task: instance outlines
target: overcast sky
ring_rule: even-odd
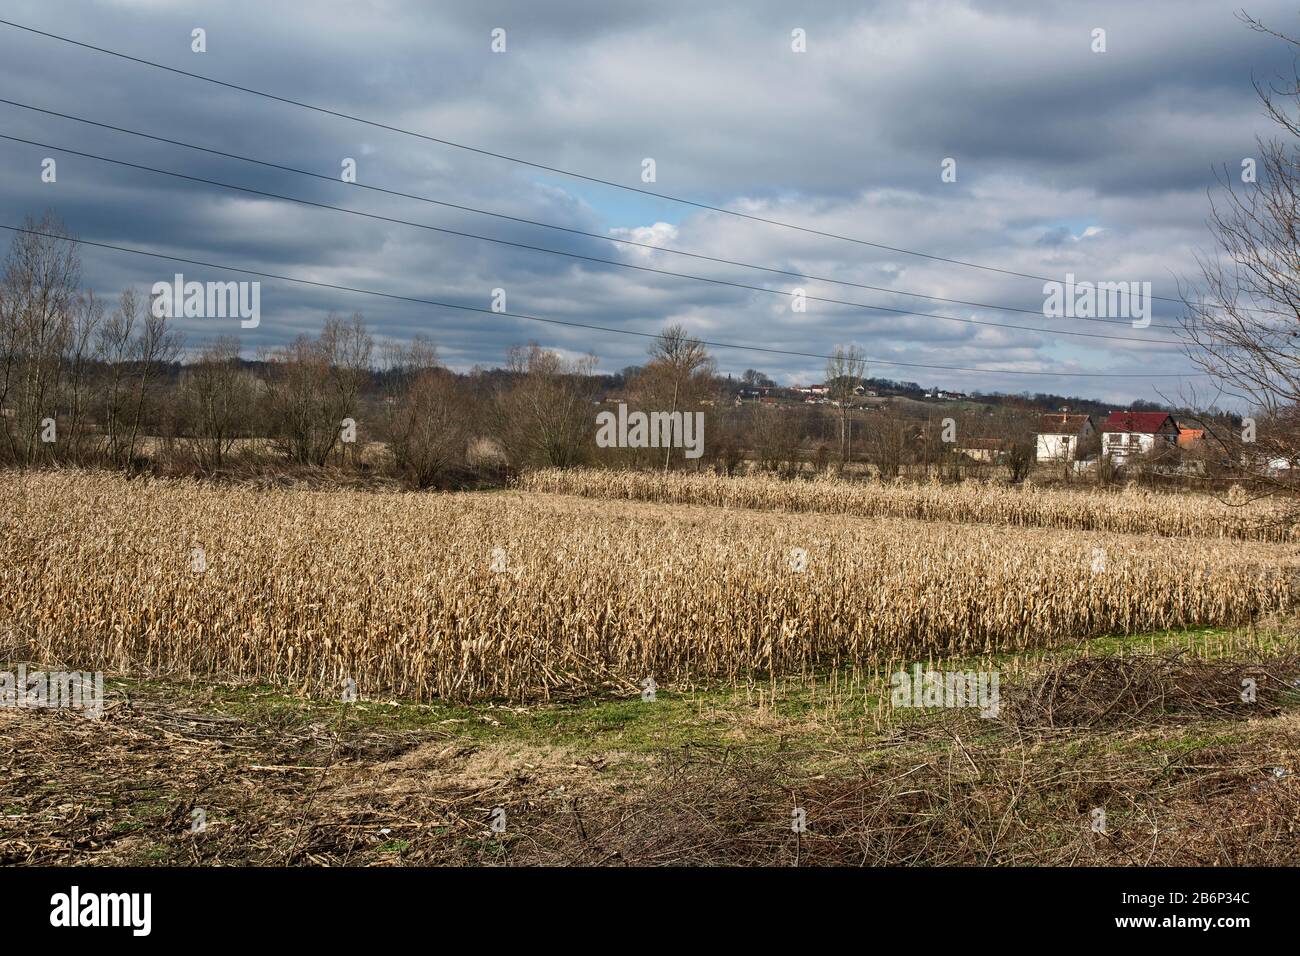
[[[2,17],[34,28],[408,130],[611,181],[876,243],[1038,276],[1151,282],[1156,295],[1178,296],[1178,280],[1195,278],[1195,254],[1214,248],[1205,224],[1216,166],[1236,176],[1259,135],[1271,135],[1250,81],[1295,73],[1288,48],[1241,25],[1228,1],[801,3],[657,0],[653,3],[317,0],[298,9],[262,2],[9,0]],[[1150,377],[1194,371],[1174,341],[1179,305],[1156,301],[1151,328],[1043,317],[1044,283],[727,216],[324,115],[0,26],[0,97],[47,109],[338,178],[343,158],[356,158],[359,182],[598,234],[904,292],[1027,309],[1029,314],[783,277],[482,216],[226,159],[0,104],[1,133],[350,209],[637,265],[932,315],[906,316],[818,302],[795,314],[790,298],[531,251],[254,196],[70,155],[59,150],[0,140],[0,221],[9,226],[51,207],[79,237],[329,283],[486,308],[496,287],[506,289],[508,311],[650,333],[676,321],[704,339],[818,354],[854,342],[872,358],[868,374],[968,390],[1053,391],[1121,402],[1172,396],[1196,382]],[[240,332],[246,354],[319,329],[327,313],[362,311],[381,340],[428,334],[453,368],[500,364],[509,346],[533,341],[574,354],[594,351],[604,372],[644,361],[647,340],[263,280],[261,326],[241,332],[233,320],[182,320],[189,345],[221,333]],[[169,278],[238,279],[231,273],[83,247],[85,283],[104,296]],[[716,348],[722,372],[757,367],[783,382],[820,380],[822,360]],[[1245,8],[1283,32],[1300,33],[1295,5],[1269,0]],[[1097,372],[1138,378],[1012,375],[1006,371]],[[1037,333],[947,320],[938,316],[1049,329]],[[886,362],[1005,370],[986,373],[915,368]],[[40,182],[41,159],[57,159],[57,183]],[[207,53],[191,52],[192,29],[206,30]],[[641,182],[643,158],[655,159],[656,183]],[[941,182],[943,159],[955,159],[957,182]],[[493,29],[505,29],[506,53],[491,51]],[[792,30],[806,31],[806,53],[792,51]],[[1106,53],[1093,52],[1095,28],[1105,29]]]

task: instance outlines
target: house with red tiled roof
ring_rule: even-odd
[[[1037,429],[1036,458],[1039,462],[1052,461],[1064,462],[1078,459],[1080,445],[1096,432],[1089,414],[1044,414],[1040,419]]]
[[[1178,443],[1179,429],[1174,419],[1165,412],[1147,412],[1115,411],[1101,425],[1103,454],[1120,463],[1134,455],[1175,448]]]

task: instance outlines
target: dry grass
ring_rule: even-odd
[[[828,478],[809,481],[789,481],[767,476],[725,477],[708,474],[641,472],[576,469],[539,471],[526,474],[518,481],[521,489],[603,499],[848,515],[856,517],[886,517],[1147,535],[1280,542],[1300,540],[1300,528],[1288,503],[1262,500],[1247,502],[1241,494],[1230,495],[1231,505],[1204,494],[1161,494],[1134,488],[1118,492],[980,483],[849,482]]]
[[[1153,655],[1085,657],[1051,669],[1022,691],[1011,693],[1006,719],[1019,726],[1030,728],[1086,727],[1119,727],[1211,719],[1270,716],[1280,713],[1282,702],[1297,698],[1296,677],[1300,672],[1295,655],[1249,664],[1231,660],[1197,660],[1178,655]]]
[[[21,628],[29,659],[120,673],[257,680],[334,695],[349,677],[364,697],[396,696],[419,700],[533,699],[613,690],[628,695],[647,674],[664,683],[704,678],[738,681],[769,674],[796,674],[839,662],[886,662],[1021,651],[1089,635],[1244,622],[1293,605],[1295,559],[1280,545],[1022,529],[991,532],[980,526],[599,502],[530,493],[439,495],[268,490],[68,472],[0,476],[0,620]],[[191,548],[205,549],[207,571],[191,570]],[[793,570],[791,550],[806,551],[806,570]],[[501,549],[505,571],[493,571],[493,549]],[[1105,568],[1093,569],[1100,548]]]
[[[1145,719],[1094,726],[1046,727],[1043,720],[986,719],[951,711],[867,737],[808,734],[772,746],[759,738],[737,747],[711,742],[665,750],[632,762],[599,746],[587,753],[455,736],[456,730],[401,731],[374,726],[355,710],[224,713],[202,692],[157,685],[112,694],[103,720],[90,720],[68,712],[0,711],[0,864],[391,865],[395,864],[730,865],[1292,865],[1300,812],[1300,717],[1291,709],[1220,712],[1224,687],[1173,660],[1162,662],[1169,679],[1156,688],[1149,679],[1154,658],[1110,659],[1111,681],[1098,681],[1068,660],[1011,691],[1017,699],[1044,700],[1064,690],[1090,713],[1124,710],[1132,699]],[[1252,666],[1291,679],[1300,663],[1294,656]],[[1191,705],[1157,720],[1163,695]],[[493,834],[488,823],[497,807],[506,810],[506,831]],[[207,814],[206,832],[190,833],[195,808]],[[794,810],[805,811],[806,832],[791,828]],[[1156,699],[1126,693],[1127,686],[1157,691]]]

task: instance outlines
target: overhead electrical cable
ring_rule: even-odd
[[[691,207],[818,236],[953,265],[1043,282],[1060,281],[1049,277],[953,258],[830,232],[617,182],[384,123],[341,111],[323,107],[146,59],[0,18],[0,24],[130,62],[212,84],[239,92],[383,130],[568,177],[632,192]],[[1216,307],[1199,303],[1187,303],[1181,298],[1152,295],[1154,300],[1205,307]]]
[[[516,248],[643,272],[668,276],[795,299],[800,295],[796,292],[757,286],[713,277],[695,275],[477,234],[334,205],[113,158],[57,145],[0,133],[1,139],[65,153],[115,165],[281,201],[348,214],[373,220]],[[1139,345],[1183,347],[1177,340],[1139,338],[1057,329],[1046,329],[879,306],[804,293],[804,300],[893,314],[1052,335],[1061,335],[1118,341]]]
[[[1042,316],[1042,310],[952,298],[787,270],[574,228],[419,195],[356,181],[345,181],[337,175],[328,175],[93,120],[0,97],[0,103],[11,106],[153,141],[337,184],[517,223],[540,227],[612,243],[795,278],[834,284],[895,295],[1006,312]],[[1093,322],[1126,326],[1131,324],[1128,320],[1089,316],[1071,316],[1068,321]],[[1153,323],[1146,328],[1180,329],[1175,325]]]
[[[657,340],[661,333],[618,328],[471,306],[301,278],[73,237],[0,223],[0,229],[93,247],[262,278],[419,304],[561,326]],[[972,367],[903,362],[864,356],[870,365],[1006,375],[1115,379],[1186,379],[1203,377],[1204,373],[1128,373],[1051,371]],[[730,342],[702,340],[704,346],[827,360],[835,357],[829,355]]]

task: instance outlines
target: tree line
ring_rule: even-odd
[[[719,375],[716,362],[704,344],[680,326],[668,326],[654,339],[644,364],[600,376],[594,354],[572,358],[534,344],[511,348],[503,367],[459,373],[445,367],[433,342],[421,336],[403,344],[378,341],[361,314],[328,316],[320,330],[245,359],[237,336],[221,335],[186,352],[182,335],[134,288],[110,302],[82,288],[80,261],[63,225],[49,213],[14,239],[0,274],[0,463],[19,466],[68,465],[175,474],[295,473],[332,469],[393,478],[417,489],[495,483],[528,468],[588,465],[665,469],[758,470],[790,477],[836,471],[887,478],[934,475],[954,479],[994,473],[1021,481],[1034,465],[1034,424],[1041,409],[1017,401],[965,411],[911,401],[867,399],[867,361],[856,346],[837,346],[825,365],[826,404],[739,400],[746,387],[771,386],[772,379],[752,368],[737,382]],[[704,423],[703,455],[694,458],[674,447],[600,448],[595,442],[597,413],[612,402],[655,412],[700,414]]]
[[[533,344],[512,348],[502,368],[459,374],[443,366],[434,342],[419,337],[408,343],[379,343],[361,314],[327,317],[320,331],[244,359],[238,337],[223,334],[186,352],[184,339],[168,318],[155,315],[148,297],[131,288],[111,302],[83,288],[77,249],[60,220],[48,213],[13,240],[0,281],[0,460],[13,466],[70,465],[207,474],[250,468],[317,469],[331,467],[386,473],[419,488],[493,479],[526,468],[605,464],[627,467],[710,467],[729,473],[745,464],[787,474],[872,457],[888,475],[917,457],[939,452],[911,423],[883,413],[871,428],[852,404],[867,371],[859,350],[838,348],[826,371],[836,405],[811,409],[739,404],[706,347],[679,326],[669,326],[654,340],[645,363],[611,376],[597,376],[595,355],[571,358]],[[689,461],[679,448],[596,448],[594,421],[601,402],[617,400],[640,409],[705,415],[705,455]]]

